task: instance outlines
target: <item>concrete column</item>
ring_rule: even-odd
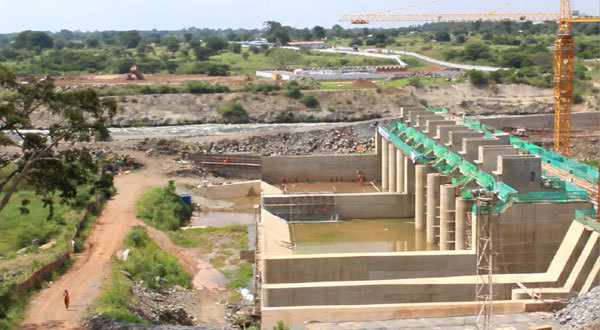
[[[431,173],[427,175],[426,221],[427,239],[427,243],[431,244],[435,244],[439,242],[437,237],[439,234],[439,219],[440,185],[445,182],[447,176],[436,173]]]
[[[440,189],[440,250],[450,250],[453,246],[455,230],[455,209],[456,189],[454,185],[450,184],[443,184]]]
[[[419,164],[419,165],[414,166],[415,170],[415,213],[415,228],[418,230],[422,230],[426,229],[426,202],[427,180],[427,175],[432,172],[432,168],[428,165]]]
[[[396,149],[396,189],[395,191],[399,193],[404,193],[404,177],[405,173],[404,172],[404,157],[402,153],[399,149]]]
[[[404,192],[408,194],[414,194],[416,190],[415,181],[415,164],[413,164],[410,158],[405,156],[404,159]]]
[[[388,147],[389,141],[384,138],[382,138],[382,170],[381,175],[382,189],[383,193],[388,191],[388,187],[389,181],[388,182],[389,168],[389,151]]]
[[[456,211],[455,212],[455,250],[465,250],[466,234],[466,223],[468,214],[467,213],[471,211],[474,201],[461,198],[457,196],[455,204]]]
[[[393,143],[389,142],[388,145],[388,158],[390,159],[389,163],[390,163],[388,170],[390,171],[388,177],[389,181],[388,186],[390,192],[397,192],[396,189],[396,147]]]

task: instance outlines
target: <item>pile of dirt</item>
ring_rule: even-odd
[[[564,326],[569,329],[581,329],[586,328],[592,323],[597,325],[600,320],[600,308],[597,307],[600,305],[600,286],[596,286],[586,294],[582,296],[576,297],[570,300],[569,301],[566,307],[554,313],[554,318],[558,320]]]
[[[372,82],[363,78],[358,78],[360,79],[357,79],[351,83],[352,86],[362,88],[377,88],[377,85],[376,85]]]

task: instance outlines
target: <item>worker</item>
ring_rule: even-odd
[[[66,310],[67,308],[68,310],[70,299],[69,294],[67,290],[65,289],[63,293],[63,298]]]

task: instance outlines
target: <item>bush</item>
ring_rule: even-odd
[[[179,196],[175,192],[174,182],[170,181],[167,187],[158,187],[152,188],[137,201],[136,206],[136,216],[142,219],[150,225],[161,230],[177,230],[188,223],[192,213],[192,208],[183,202]]]
[[[423,85],[419,77],[413,77],[408,80],[408,84],[415,87],[422,87]]]
[[[477,85],[486,84],[488,80],[488,75],[483,72],[475,70],[472,70],[468,71],[469,80],[473,85]]]
[[[301,90],[299,86],[292,86],[294,87],[290,87],[284,92],[284,96],[294,99],[298,99],[303,96],[302,95]]]
[[[579,105],[577,104],[582,104],[585,100],[580,93],[575,93],[573,99],[573,103]]]
[[[306,107],[311,108],[315,108],[319,106],[319,102],[315,95],[313,94],[304,94],[299,100],[299,102],[303,103]]]
[[[225,107],[220,109],[219,112],[223,117],[240,116],[248,115],[247,114],[247,112],[239,102],[232,101]]]
[[[218,84],[214,85],[206,84],[201,82],[195,81],[188,81],[183,84],[183,89],[188,92],[194,94],[199,94],[222,93],[227,93],[230,91],[228,87]]]

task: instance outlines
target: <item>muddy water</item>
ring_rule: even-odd
[[[355,220],[324,223],[299,223],[291,224],[290,227],[297,254],[337,253],[395,252],[410,251],[438,250],[437,246],[427,244],[425,231],[414,229],[414,219],[372,219],[368,220]]]

